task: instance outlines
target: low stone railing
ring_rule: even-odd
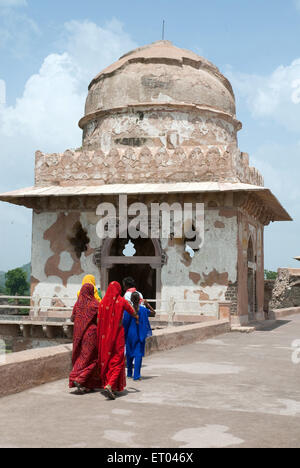
[[[73,335],[73,323],[69,320],[50,319],[40,320],[34,318],[23,316],[25,317],[0,316],[0,336],[18,337],[22,336],[25,338],[37,338],[44,339],[42,338],[52,339],[61,338],[72,339]]]
[[[0,299],[6,299],[19,301],[25,299],[30,301],[31,306],[17,305],[0,305],[0,312],[8,307],[12,309],[18,309],[29,312],[30,316],[14,315],[0,315],[0,336],[20,337],[29,338],[51,339],[62,338],[71,340],[73,336],[73,324],[70,319],[72,311],[72,307],[64,306],[42,306],[40,302],[53,298],[49,298],[36,296],[32,297],[6,296],[1,296]],[[154,328],[163,328],[182,325],[190,323],[196,323],[217,320],[226,320],[230,321],[230,302],[206,301],[177,301],[172,297],[167,301],[157,300],[148,300],[154,307],[158,305],[156,319],[150,319]],[[205,315],[200,313],[187,315],[187,306],[196,308],[200,306],[210,305],[214,311],[214,315]],[[75,303],[76,299],[68,298],[54,298],[57,301],[67,300]]]
[[[64,344],[64,345],[35,349],[8,354],[0,355],[0,397],[20,392],[30,388],[50,382],[62,379],[67,379],[71,368],[72,344]],[[227,320],[216,320],[206,323],[191,324],[175,327],[169,327],[158,330],[154,330],[152,337],[147,340],[146,355],[150,355],[154,353],[169,350],[226,333],[230,332],[230,322]]]
[[[300,314],[300,307],[289,307],[291,308],[274,309],[269,311],[269,319],[272,320],[279,320],[283,318],[291,316]]]

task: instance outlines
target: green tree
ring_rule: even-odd
[[[5,286],[8,294],[13,296],[18,295],[22,296],[23,295],[28,295],[29,293],[30,286],[28,282],[27,281],[27,275],[25,271],[21,268],[18,268],[13,270],[9,271],[5,274]]]
[[[276,280],[278,275],[278,273],[273,271],[266,270],[264,271],[265,275],[265,279],[268,280]]]

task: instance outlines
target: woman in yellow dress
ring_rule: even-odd
[[[96,300],[100,303],[102,299],[99,294],[96,285],[96,280],[94,276],[92,275],[87,275],[83,278],[82,285],[83,286],[86,284],[92,284],[94,287],[94,296]],[[79,290],[77,295],[79,298],[80,292],[80,291]]]

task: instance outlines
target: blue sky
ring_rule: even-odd
[[[132,48],[161,39],[162,20],[166,19],[166,37],[180,47],[190,49],[214,62],[232,82],[237,101],[237,114],[244,126],[239,135],[240,150],[250,153],[250,162],[263,172],[266,186],[270,187],[296,221],[292,223],[275,223],[266,229],[265,242],[265,259],[267,268],[276,269],[280,266],[299,266],[292,258],[300,253],[299,233],[300,227],[299,185],[300,147],[300,0],[213,0],[206,2],[198,0],[107,1],[85,0],[0,0],[0,192],[33,185],[34,152],[38,149],[48,152],[60,151],[80,145],[81,133],[76,124],[82,115],[89,80],[103,68]],[[31,211],[0,203],[1,224],[0,237],[0,270],[11,268],[30,261],[31,228]]]

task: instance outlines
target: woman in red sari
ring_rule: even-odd
[[[74,324],[73,351],[72,360],[73,369],[70,375],[70,388],[76,387],[80,393],[87,393],[96,388],[100,388],[99,372],[98,365],[97,334],[97,318],[99,306],[99,302],[94,297],[94,286],[91,284],[85,284],[82,288],[78,299],[73,310],[72,320]]]
[[[106,294],[99,307],[98,334],[98,343],[99,361],[101,388],[105,388],[106,396],[110,399],[115,399],[115,392],[122,392],[126,386],[125,361],[125,334],[123,326],[123,316],[125,310],[138,321],[138,315],[131,305],[121,296],[121,285],[117,282],[113,282],[108,287]]]

